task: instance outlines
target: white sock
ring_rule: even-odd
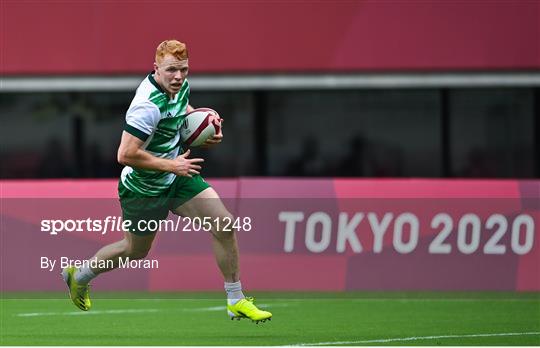
[[[78,283],[82,285],[86,285],[93,279],[97,276],[92,270],[90,267],[80,267],[82,268],[78,268],[74,275],[75,279]]]
[[[229,304],[233,305],[241,299],[245,298],[244,293],[243,295],[241,283],[240,281],[231,283],[226,282],[224,283],[224,287],[227,294],[227,299]]]

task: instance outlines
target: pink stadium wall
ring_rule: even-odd
[[[327,179],[298,180],[284,179],[242,179],[210,180],[233,213],[239,217],[251,217],[252,231],[239,231],[242,275],[250,290],[485,290],[540,291],[540,181],[494,180],[391,180]],[[41,229],[43,219],[99,219],[120,215],[115,180],[2,181],[1,240],[1,291],[39,290],[63,290],[58,267],[50,271],[40,266],[43,257],[53,260],[87,258],[100,246],[121,238],[121,232],[98,233],[89,231],[59,232],[55,235]],[[129,269],[103,275],[94,282],[96,290],[148,290],[152,291],[221,290],[222,282],[213,258],[208,232],[187,231],[182,226],[176,231],[160,232],[148,258],[158,260],[159,269]]]
[[[257,2],[237,1],[230,2],[208,1],[171,2],[167,1],[74,1],[2,1],[2,63],[0,67],[1,74],[100,74],[145,73],[152,69],[153,53],[157,43],[168,38],[177,38],[189,43],[192,72],[281,72],[328,71],[339,72],[356,71],[405,70],[540,69],[540,3],[536,1],[443,1],[434,2],[414,1],[279,1]]]

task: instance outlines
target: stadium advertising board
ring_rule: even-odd
[[[539,240],[540,182],[509,180],[386,180],[326,179],[301,180],[281,179],[242,179],[210,180],[235,218],[216,222],[237,229],[241,252],[241,270],[252,290],[308,290],[331,291],[370,290],[485,290],[540,291],[540,255]],[[92,253],[98,247],[121,239],[123,225],[114,180],[84,181],[4,181],[2,205],[2,264],[19,266],[2,268],[2,291],[63,290],[64,285],[59,276],[62,267]],[[145,260],[125,264],[126,271],[105,274],[94,282],[96,290],[151,290],[155,291],[220,290],[221,282],[212,251],[208,229],[212,221],[207,217],[189,219],[170,215],[166,221],[146,221],[140,228],[159,230],[154,248]]]

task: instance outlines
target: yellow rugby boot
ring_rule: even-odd
[[[240,300],[234,304],[227,304],[227,308],[229,317],[233,320],[235,319],[239,320],[243,318],[247,318],[256,323],[263,322],[267,320],[271,320],[272,313],[258,309],[254,304],[254,298],[248,297]]]
[[[62,276],[68,287],[71,300],[78,308],[84,311],[88,311],[91,307],[91,302],[89,296],[89,285],[80,285],[76,280],[74,275],[78,268],[72,267],[68,267],[63,269]]]

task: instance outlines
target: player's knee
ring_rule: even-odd
[[[235,230],[234,225],[234,217],[229,212],[225,212],[225,213],[218,217],[218,219],[213,219],[214,222],[213,227],[213,233],[216,238],[221,239],[229,239],[234,237]]]

